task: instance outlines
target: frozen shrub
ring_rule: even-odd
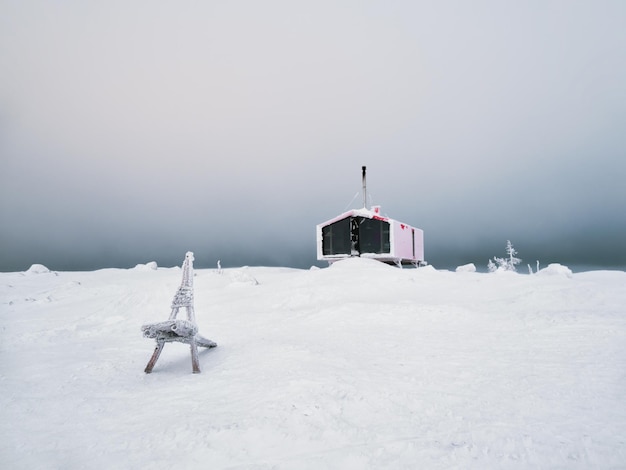
[[[506,249],[507,257],[505,258],[493,257],[495,258],[489,260],[488,264],[488,268],[489,272],[504,271],[511,271],[516,272],[516,266],[521,263],[521,259],[516,257],[517,253],[512,244],[510,240],[507,240],[507,244]]]

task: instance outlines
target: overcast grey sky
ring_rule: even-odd
[[[181,264],[185,251],[195,251],[198,266],[259,264],[310,267],[315,261],[315,225],[361,203],[360,197],[349,203],[361,187],[360,165],[368,166],[368,193],[384,214],[425,230],[426,260],[443,269],[470,262],[486,266],[489,256],[502,256],[509,238],[524,261],[626,268],[626,2],[620,0],[568,1],[262,1],[0,1],[0,271],[24,270],[36,262],[57,270],[127,267],[154,260],[165,266]]]

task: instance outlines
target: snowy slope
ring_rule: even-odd
[[[14,469],[104,469],[231,468],[235,469],[528,468],[626,468],[626,272],[601,271],[573,274],[555,268],[537,274],[452,272],[427,268],[402,270],[364,259],[349,259],[324,269],[253,268],[195,271],[195,307],[200,333],[218,343],[218,348],[200,351],[201,374],[192,374],[188,346],[168,343],[152,374],[143,373],[155,343],[141,336],[140,325],[167,319],[182,270],[147,265],[128,270],[110,269],[91,272],[47,272],[43,267],[24,273],[0,273],[0,406],[4,413],[0,430],[0,461]]]

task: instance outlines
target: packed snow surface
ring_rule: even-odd
[[[52,272],[39,265],[24,273],[0,273],[0,455],[3,469],[275,469],[626,468],[626,272],[616,271],[572,272],[556,264],[541,274],[452,272],[428,268],[399,269],[366,259],[349,259],[324,269],[250,268],[194,271],[195,309],[200,334],[219,343],[217,349],[200,349],[201,374],[192,374],[188,345],[168,343],[151,375],[143,372],[156,343],[141,336],[140,325],[166,320],[181,277],[181,268],[162,268],[150,263],[132,270],[108,269],[91,272]]]

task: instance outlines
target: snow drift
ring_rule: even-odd
[[[195,309],[199,329],[217,341],[220,347],[200,352],[201,374],[191,374],[188,346],[174,344],[165,349],[152,374],[142,372],[155,344],[141,336],[140,325],[160,320],[168,313],[172,295],[180,281],[180,268],[167,268],[45,273],[27,277],[21,273],[0,273],[0,405],[4,413],[0,431],[0,455],[7,468],[47,469],[52,468],[249,468],[253,469],[388,468],[622,468],[626,460],[626,409],[624,405],[626,349],[626,273],[603,271],[561,275],[494,274],[394,268],[369,260],[352,259],[316,270],[251,267],[240,270],[195,270]]]

